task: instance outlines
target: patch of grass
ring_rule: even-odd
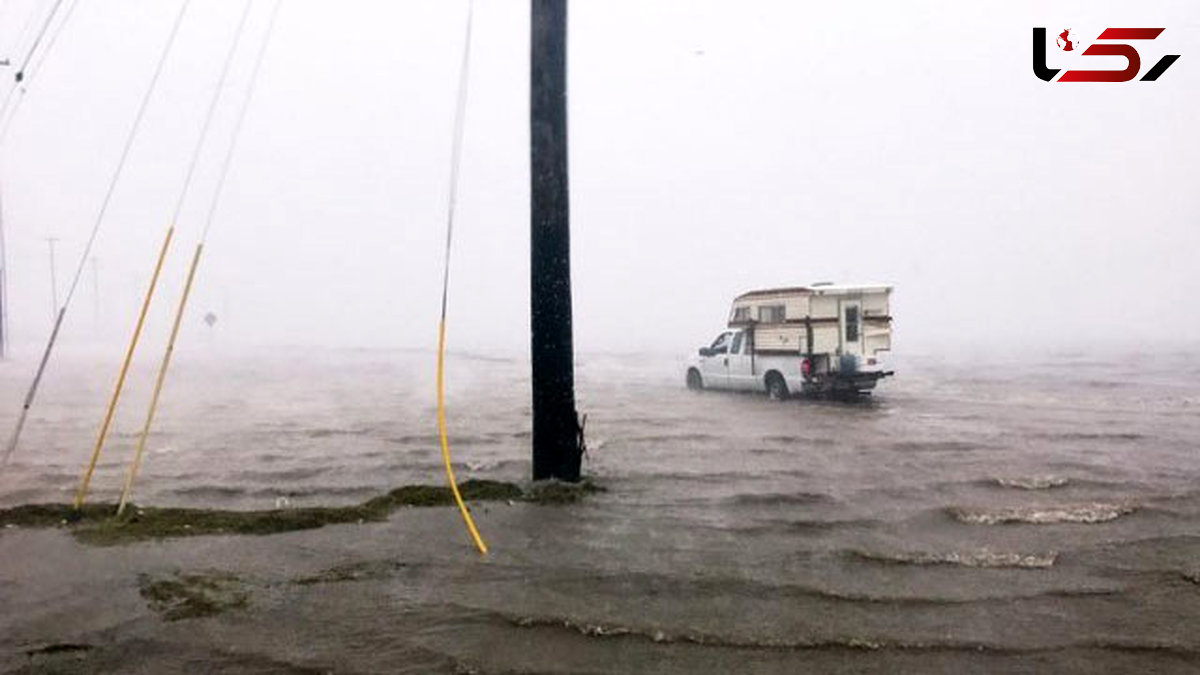
[[[232,609],[244,608],[248,602],[248,595],[235,575],[223,572],[211,572],[202,574],[174,574],[157,579],[145,574],[139,576],[139,591],[150,607],[168,621],[210,616]]]
[[[403,506],[446,506],[455,504],[450,488],[441,486],[412,485],[397,488],[384,495],[369,500],[361,506],[372,511],[381,511],[385,514],[396,508]],[[501,501],[508,500],[517,501],[523,499],[524,493],[520,487],[511,483],[488,480],[472,480],[463,481],[458,487],[461,495],[465,501]]]
[[[92,521],[81,520],[73,527],[73,533],[82,541],[95,544],[111,544],[134,540],[219,534],[262,535],[317,528],[327,525],[371,520],[376,521],[386,519],[387,512],[366,509],[361,506],[344,507],[316,507],[251,511],[239,511],[181,508],[130,508],[120,517],[106,517]],[[115,507],[110,506],[106,516],[115,512]]]
[[[0,510],[0,526],[14,525],[24,527],[44,528],[68,524],[82,520],[97,520],[105,518],[115,512],[115,504],[85,504],[78,513],[71,504],[28,504]]]
[[[142,540],[205,535],[263,535],[318,528],[327,525],[384,521],[392,511],[402,507],[428,507],[454,505],[453,494],[447,486],[410,485],[400,487],[357,505],[336,507],[312,507],[243,511],[191,508],[169,508],[129,506],[121,517],[115,517],[116,505],[108,503],[87,504],[78,512],[69,504],[33,504],[0,509],[0,527],[11,526],[42,528],[66,526],[75,537],[86,543],[108,545]],[[577,484],[552,482],[536,485],[527,492],[512,483],[487,480],[468,480],[458,486],[465,501],[522,501],[540,504],[573,504],[589,494],[604,490],[590,481]]]

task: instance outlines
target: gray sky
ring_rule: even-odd
[[[988,344],[1135,342],[1147,347],[1200,340],[1200,314],[1192,310],[1200,283],[1200,190],[1195,189],[1200,140],[1196,119],[1200,73],[1200,6],[1195,1],[822,3],[574,0],[571,7],[569,72],[576,342],[579,351],[650,349],[688,353],[723,326],[731,297],[750,288],[825,280],[893,283],[897,351],[923,351],[939,343]],[[202,314],[216,311],[223,340],[251,343],[431,347],[435,339],[454,97],[466,15],[466,2],[285,1],[200,273],[181,350],[203,338]],[[164,1],[82,0],[42,69],[34,75],[0,157],[8,236],[12,329],[32,352],[48,333],[51,307],[45,235],[57,235],[60,295],[64,293],[178,4]],[[448,329],[452,348],[525,350],[528,339],[528,8],[523,0],[478,0]],[[102,323],[95,324],[90,275],[85,277],[65,326],[69,345],[126,338],[242,5],[234,1],[197,0],[190,9],[97,243]],[[1160,39],[1139,45],[1145,70],[1164,53],[1183,55],[1157,83],[1045,84],[1030,72],[1032,26],[1096,36],[1105,26],[1166,26]],[[161,342],[203,219],[270,2],[258,0],[176,238],[146,337]],[[46,0],[0,0],[0,58],[11,53],[31,9]],[[1051,47],[1051,67],[1121,67],[1121,58],[1072,56]]]

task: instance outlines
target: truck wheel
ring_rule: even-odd
[[[689,369],[687,373],[686,382],[688,390],[694,390],[698,391],[703,389],[703,382],[700,373],[695,369]]]
[[[784,378],[779,374],[775,372],[767,373],[765,384],[768,397],[773,400],[781,401],[787,399],[789,394]]]

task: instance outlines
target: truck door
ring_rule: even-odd
[[[699,366],[705,388],[724,389],[729,387],[728,368],[729,349],[733,333],[727,331],[718,335],[709,348],[709,355],[700,359]]]
[[[861,304],[861,300],[843,300],[841,304],[840,320],[841,338],[841,354],[847,354],[861,357],[864,353],[863,346]]]
[[[730,389],[747,390],[756,388],[756,379],[751,372],[750,342],[747,333],[743,331],[736,331],[733,335],[728,356],[728,363],[727,370]]]

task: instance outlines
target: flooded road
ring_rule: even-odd
[[[874,400],[852,405],[684,390],[682,361],[652,356],[581,355],[578,369],[579,409],[589,415],[585,473],[607,490],[567,506],[493,502],[472,508],[492,555],[477,556],[452,508],[410,508],[386,521],[258,537],[210,536],[103,547],[80,544],[62,530],[0,529],[0,672],[190,672],[202,667],[237,672],[681,672],[1193,672],[1200,667],[1200,412],[1200,354],[1078,353],[1019,359],[898,359]],[[167,391],[134,499],[142,504],[255,509],[355,503],[404,484],[442,482],[432,397],[432,356],[413,352],[287,350],[225,358],[181,359]],[[92,443],[112,374],[81,358],[54,363],[17,454],[0,479],[0,505],[69,500]],[[524,360],[459,353],[447,361],[449,424],[458,477],[526,482],[529,475],[528,367]],[[138,371],[94,481],[92,500],[114,501],[149,391],[148,371]],[[170,616],[154,591],[182,580],[204,588],[215,609],[195,616]],[[0,363],[0,428],[10,428],[31,364]]]

